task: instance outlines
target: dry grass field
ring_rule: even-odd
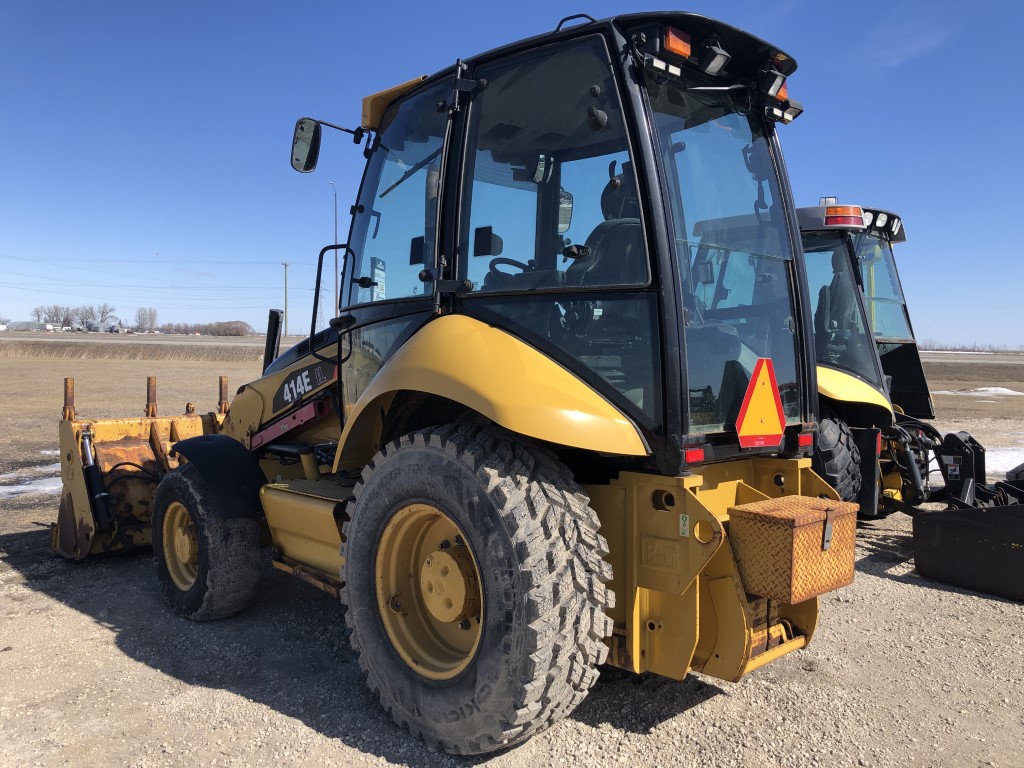
[[[340,606],[325,594],[275,570],[265,573],[255,605],[232,619],[202,625],[180,619],[165,606],[147,552],[71,563],[47,553],[48,529],[57,509],[57,432],[64,376],[75,377],[78,413],[99,418],[143,413],[146,375],[157,375],[160,413],[181,412],[189,400],[201,411],[216,408],[218,375],[228,375],[230,391],[258,375],[263,341],[144,337],[105,339],[76,336],[16,339],[6,333],[0,343],[0,766],[180,766],[465,765],[796,766],[1021,766],[1024,753],[1024,605],[951,588],[918,577],[911,562],[909,519],[901,515],[860,527],[855,585],[822,598],[822,621],[813,644],[733,685],[695,675],[682,683],[609,671],[575,714],[521,747],[486,759],[460,760],[438,753],[394,726],[367,691],[347,642]],[[1024,397],[1003,391],[1024,392],[1024,355],[928,355],[926,367],[936,397],[939,427],[967,428],[1006,462],[1024,452]],[[11,492],[35,482],[36,493]]]

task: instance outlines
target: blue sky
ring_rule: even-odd
[[[290,326],[295,333],[308,326],[316,252],[334,237],[334,181],[337,188],[340,237],[344,239],[362,165],[361,153],[341,134],[328,133],[317,172],[297,175],[287,163],[293,121],[304,114],[354,127],[362,96],[449,65],[462,57],[553,28],[561,16],[585,10],[595,17],[660,8],[643,2],[544,3],[524,0],[511,4],[184,2],[55,2],[4,0],[0,38],[0,316],[27,320],[32,306],[113,303],[121,317],[132,320],[137,306],[157,307],[160,322],[242,319],[264,329],[267,308],[283,306],[283,261],[288,261]],[[909,240],[896,251],[919,339],[1024,346],[1019,310],[1023,255],[1016,227],[1022,198],[1024,106],[1017,90],[1024,6],[1008,2],[905,1],[842,3],[784,0],[777,2],[697,2],[684,7],[741,27],[786,49],[801,65],[788,87],[807,111],[780,132],[797,204],[815,204],[822,194],[889,208],[904,216]]]

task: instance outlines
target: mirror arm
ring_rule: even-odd
[[[353,143],[357,144],[361,142],[364,136],[367,132],[365,128],[359,127],[355,130],[346,128],[321,120],[316,121],[322,125],[329,127],[342,132],[347,133],[353,136]]]

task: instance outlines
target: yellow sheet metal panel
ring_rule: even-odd
[[[362,116],[361,127],[367,130],[378,130],[384,112],[391,103],[428,78],[425,74],[397,86],[364,97],[362,104]]]
[[[823,366],[816,366],[818,390],[820,394],[839,401],[870,404],[884,409],[891,415],[893,411],[893,407],[886,395],[863,380],[835,369]]]
[[[335,515],[339,502],[296,493],[270,484],[260,489],[260,495],[266,517],[275,545],[285,557],[321,572],[333,578],[338,578],[343,561],[340,552],[341,538]]]
[[[701,483],[699,476],[667,477],[651,474],[624,472],[609,484],[584,486],[601,522],[601,533],[608,539],[613,578],[609,586],[616,594],[616,607],[609,613],[623,642],[616,646],[608,662],[635,672],[651,672],[682,680],[690,670],[692,654],[698,642],[699,614],[699,574],[725,540],[723,525],[689,492]]]
[[[463,315],[447,315],[430,322],[397,351],[360,396],[343,431],[335,467],[364,464],[379,432],[382,410],[397,391],[408,390],[433,394],[458,402],[513,432],[557,444],[612,454],[642,456],[648,453],[641,435],[627,417],[584,382],[534,348],[510,334]]]
[[[731,681],[809,642],[817,623],[817,600],[813,598],[794,605],[747,595],[733,549],[730,510],[738,505],[781,503],[773,500],[786,495],[785,503],[827,503],[816,498],[804,499],[794,494],[817,497],[819,491],[834,494],[810,469],[810,459],[751,458],[706,465],[684,478],[625,472],[606,485],[585,485],[609,545],[616,605],[610,615],[616,626],[609,663],[638,673],[653,672],[681,680],[691,669]]]

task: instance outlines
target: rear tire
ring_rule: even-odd
[[[614,599],[605,585],[611,577],[606,541],[598,532],[599,520],[568,469],[547,452],[495,428],[463,425],[438,427],[406,435],[384,447],[365,469],[355,491],[354,509],[343,530],[343,597],[352,644],[371,689],[399,725],[454,754],[479,754],[518,744],[568,714],[581,702],[598,677],[597,665],[605,662],[612,625],[605,612]],[[471,618],[453,617],[435,602],[437,591],[424,575],[437,567],[439,557],[457,560],[469,576],[452,590],[446,581],[444,595],[459,593],[454,611],[465,604]],[[407,548],[398,545],[407,530]],[[458,626],[466,632],[464,643],[459,639]]]
[[[259,577],[261,554],[259,525],[254,517],[223,518],[219,515],[201,474],[193,465],[188,464],[165,475],[158,486],[153,503],[152,528],[155,567],[166,601],[178,614],[196,621],[216,620],[235,614],[251,604]]]
[[[862,479],[860,452],[854,441],[850,427],[842,420],[826,418],[820,420],[812,461],[812,469],[835,489],[843,501],[856,501],[861,489]]]

